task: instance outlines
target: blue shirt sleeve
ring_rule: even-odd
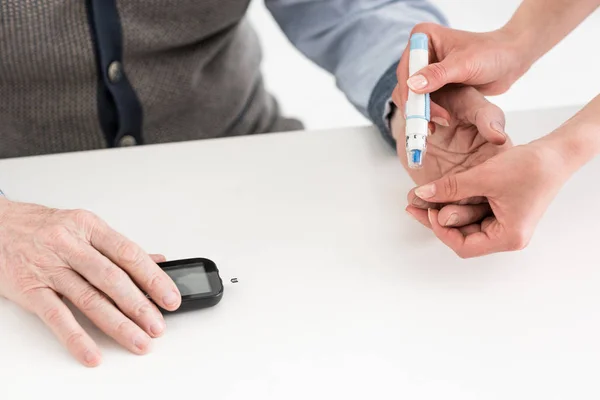
[[[265,0],[265,4],[290,41],[308,58],[335,76],[337,85],[346,95],[349,100],[363,115],[372,120],[380,129],[385,130],[385,114],[389,111],[391,94],[396,84],[395,75],[395,68],[408,41],[413,26],[422,22],[433,22],[447,25],[445,17],[428,0]]]

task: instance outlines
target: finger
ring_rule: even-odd
[[[505,116],[503,111],[496,105],[484,99],[484,101],[477,106],[473,107],[469,107],[469,111],[467,113],[467,121],[471,123],[477,127],[479,132],[487,141],[497,145],[503,145],[507,140],[507,135],[505,132]],[[472,96],[483,96],[478,93],[476,94],[472,94]]]
[[[472,197],[464,199],[452,204],[465,205],[473,205],[477,204],[488,203],[488,201],[487,197],[483,196],[474,196],[476,197]]]
[[[408,192],[407,198],[408,204],[421,209],[426,209],[430,208],[439,209],[448,203],[439,203],[429,202],[418,197],[415,192],[415,187]],[[463,199],[459,201],[455,202],[455,204],[462,205],[473,205],[480,204],[488,202],[487,198],[483,196],[476,196]]]
[[[78,323],[70,310],[54,291],[48,288],[33,290],[26,300],[30,303],[30,307],[36,314],[52,331],[59,340],[79,362],[88,367],[94,367],[99,365],[101,361],[101,354],[96,344]]]
[[[431,122],[441,126],[446,127],[450,126],[450,123],[452,119],[451,114],[443,107],[433,101],[430,101]]]
[[[407,206],[409,207],[406,207],[406,211],[410,217],[414,219],[420,223],[424,226],[430,229],[431,229],[431,224],[429,223],[427,210],[425,210],[417,208],[411,206]]]
[[[490,235],[490,230],[496,230],[498,225],[497,219],[493,218],[492,222],[487,222],[487,230],[478,230],[471,227],[466,230],[466,235],[457,228],[450,228],[442,226],[438,221],[439,217],[437,210],[429,210],[429,220],[435,235],[461,258],[469,258],[482,256],[497,252],[504,251],[506,248],[505,241],[500,237]]]
[[[166,327],[163,316],[152,302],[141,291],[124,271],[84,241],[74,240],[66,244],[69,250],[64,259],[67,264],[84,277],[87,281],[107,295],[115,303],[117,307],[146,332],[154,337],[160,336]]]
[[[64,269],[60,274],[53,277],[53,284],[56,286],[56,290],[61,293],[89,318],[92,322],[106,334],[111,337],[125,348],[136,354],[145,354],[150,350],[151,339],[141,328],[128,318],[110,302],[107,297],[91,285],[75,272],[69,269]]]
[[[409,191],[409,192],[407,196],[408,203],[409,205],[422,210],[426,210],[430,208],[439,208],[441,205],[437,203],[429,202],[418,197],[415,192],[414,188]]]
[[[416,188],[414,193],[423,200],[434,203],[451,203],[474,197],[487,195],[487,187],[489,179],[484,163],[477,166],[463,172],[447,175],[433,182]]]
[[[450,56],[440,62],[433,63],[422,69],[408,78],[406,82],[409,88],[418,94],[431,93],[450,83],[460,83],[465,82],[468,78],[468,71],[464,65],[457,57]]]
[[[441,107],[445,107],[456,119],[467,122],[476,126],[478,130],[487,141],[499,145],[506,143],[507,137],[505,130],[505,116],[503,111],[498,107],[489,101],[476,89],[472,87],[462,87],[449,90],[443,90],[432,95],[435,101],[439,103]]]
[[[402,55],[396,71],[397,79],[398,83],[393,95],[393,99],[396,105],[399,109],[403,115],[405,115],[406,109],[406,103],[408,96],[408,87],[406,83],[408,78],[409,70],[409,57],[410,45],[408,42]]]
[[[102,221],[99,221],[95,228],[90,233],[90,244],[104,255],[116,265],[124,270],[137,284],[143,290],[162,308],[171,311],[175,310],[181,305],[181,294],[172,279],[136,244],[112,229]]]
[[[449,227],[460,227],[469,225],[480,221],[485,217],[491,214],[491,208],[489,204],[483,203],[484,204],[472,205],[448,205],[441,208],[438,217],[438,221],[442,226]]]
[[[166,262],[166,258],[164,255],[160,254],[149,254],[150,258],[156,263]]]
[[[482,231],[482,227],[480,223],[476,223],[462,227],[458,227],[459,231],[464,235],[462,236],[467,236],[472,234],[477,233]]]

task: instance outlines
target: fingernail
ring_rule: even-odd
[[[458,222],[458,216],[456,213],[452,213],[448,218],[445,223],[445,226],[453,226],[457,224]]]
[[[422,208],[424,208],[427,204],[427,202],[418,197],[414,197],[412,201],[412,204],[417,207]]]
[[[450,126],[449,122],[445,119],[440,117],[432,117],[431,120],[436,124],[441,126],[448,127]]]
[[[179,296],[174,292],[170,292],[170,293],[164,296],[163,298],[163,302],[168,306],[174,306],[177,304]]]
[[[409,212],[410,211],[405,210],[406,214],[412,218],[414,219],[415,218],[414,215]]]
[[[407,83],[409,87],[413,90],[418,90],[422,89],[426,87],[428,83],[426,79],[423,75],[415,75],[407,80]]]
[[[427,184],[416,189],[415,191],[416,195],[422,199],[425,199],[430,198],[434,196],[436,192],[436,188],[434,184]]]
[[[86,350],[84,357],[84,360],[87,365],[96,365],[98,361],[99,357],[100,356],[96,353],[89,350]]]
[[[164,322],[160,321],[157,321],[150,326],[150,330],[153,336],[159,336],[164,332],[165,326]]]
[[[491,128],[504,136],[506,136],[506,134],[502,125],[498,121],[495,121],[491,122]]]
[[[432,215],[432,209],[428,209],[428,219],[431,225],[432,224],[433,226]]]
[[[139,334],[135,336],[134,341],[134,345],[137,349],[141,351],[145,351],[148,347],[150,342],[150,338],[147,335]]]

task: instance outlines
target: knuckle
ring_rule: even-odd
[[[43,318],[45,322],[49,325],[54,326],[59,325],[62,320],[62,315],[59,309],[55,307],[50,307],[43,312]]]
[[[149,301],[145,300],[134,305],[133,308],[133,313],[136,318],[138,318],[149,313],[152,309],[150,304]]]
[[[117,251],[118,262],[128,265],[136,265],[140,263],[143,259],[143,255],[138,246],[129,241],[125,241],[119,245]]]
[[[530,236],[524,229],[519,229],[514,232],[510,237],[509,243],[509,250],[515,251],[519,251],[525,249],[528,245],[530,240]]]
[[[103,303],[104,297],[95,289],[90,287],[82,292],[77,299],[77,304],[82,310],[82,311],[86,312],[92,311],[98,308]]]
[[[150,277],[148,285],[149,291],[154,291],[160,288],[163,284],[163,278],[157,274],[154,274],[154,275]]]
[[[59,224],[49,226],[44,234],[45,240],[53,247],[62,247],[69,246],[71,241],[72,237],[71,231],[64,224]]]
[[[48,280],[51,287],[56,290],[62,290],[68,286],[73,281],[72,277],[73,277],[68,268],[64,267],[60,267],[48,274]]]
[[[122,336],[126,335],[129,330],[131,324],[127,321],[122,321],[118,323],[117,323],[115,327],[113,332],[115,336]]]
[[[72,332],[67,335],[66,342],[67,347],[71,347],[76,345],[82,342],[83,338],[83,334],[79,332]]]
[[[502,123],[504,122],[504,112],[499,107],[492,103],[487,102],[484,106],[477,110],[476,117],[484,118],[482,120],[486,122],[490,121],[497,120]],[[475,122],[481,122],[476,119]]]
[[[110,267],[105,273],[104,280],[106,284],[110,287],[117,287],[122,285],[128,277],[126,273],[121,269],[117,267]]]
[[[432,78],[436,81],[443,81],[447,80],[448,72],[444,64],[440,63],[435,63],[435,64],[428,65],[427,70]]]
[[[454,198],[457,196],[458,192],[458,183],[457,178],[453,175],[449,175],[443,181],[444,192],[447,197],[450,198]]]
[[[78,209],[71,211],[70,216],[77,226],[81,226],[86,227],[92,225],[94,225],[97,220],[95,214],[87,210],[81,209]]]

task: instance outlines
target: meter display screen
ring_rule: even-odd
[[[210,293],[212,290],[206,271],[203,264],[196,264],[178,268],[176,268],[166,271],[179,289],[182,296],[206,293]]]

